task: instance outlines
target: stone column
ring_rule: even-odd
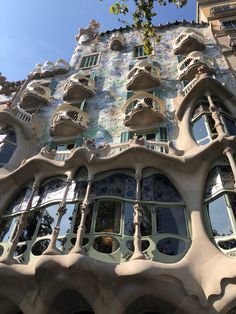
[[[22,213],[18,219],[16,223],[16,229],[14,237],[12,240],[10,247],[9,246],[7,253],[0,260],[0,262],[7,264],[11,264],[20,263],[14,257],[14,253],[16,249],[19,242],[19,239],[23,231],[23,230],[27,224],[29,212],[32,206],[33,199],[37,190],[38,190],[39,185],[39,181],[38,183],[35,179],[34,185],[33,183],[32,189],[28,203],[26,209]]]
[[[233,157],[233,152],[231,148],[230,147],[226,147],[223,152],[227,157],[233,173],[234,179],[234,189],[236,192],[236,166],[235,161]]]
[[[50,242],[48,248],[44,251],[42,255],[58,255],[63,253],[56,247],[56,243],[60,230],[60,226],[63,215],[66,213],[66,203],[67,197],[69,190],[72,181],[70,176],[69,175],[66,182],[66,186],[62,201],[61,202],[58,209],[57,214],[58,216],[57,221],[54,228],[52,233]]]
[[[215,123],[214,127],[215,127],[218,134],[218,136],[224,136],[225,134],[225,132],[223,124],[220,118],[220,115],[218,109],[215,105],[210,94],[207,95],[208,101],[210,106],[209,107],[211,113],[212,119],[213,119]]]
[[[139,172],[137,172],[135,178],[136,176],[136,204],[134,204],[134,228],[135,226],[134,238],[133,242],[134,246],[134,252],[130,260],[143,259],[145,259],[145,257],[143,253],[142,252],[142,242],[141,238],[142,238],[141,230],[140,226],[142,221],[141,209],[140,202],[140,189],[141,173]]]
[[[89,212],[89,204],[88,200],[90,191],[91,189],[92,179],[90,178],[89,177],[88,182],[86,192],[84,199],[80,207],[81,211],[81,218],[80,223],[78,227],[77,232],[76,242],[73,248],[70,252],[69,254],[74,253],[86,255],[87,253],[83,247],[83,240],[86,230],[85,224],[86,218]]]

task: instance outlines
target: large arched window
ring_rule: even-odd
[[[215,127],[215,122],[212,117],[209,107],[209,103],[207,97],[203,97],[198,101],[191,121],[193,137],[196,142],[200,145],[205,145],[218,136],[217,131]],[[212,97],[213,102],[215,105],[220,115],[221,120],[223,124],[226,134],[231,135],[236,135],[235,119],[231,115],[219,99],[215,97]]]
[[[233,174],[229,165],[219,163],[218,165],[213,167],[209,174],[206,187],[205,194],[206,213],[207,225],[211,239],[216,244],[219,249],[227,255],[232,256],[236,256],[236,195],[234,189],[234,179]]]
[[[127,260],[132,256],[134,249],[133,243],[134,237],[134,206],[136,203],[136,181],[134,171],[126,169],[120,169],[120,170],[98,174],[93,181],[89,196],[90,204],[90,210],[86,222],[86,232],[84,240],[85,247],[89,255],[95,258],[111,262],[119,262]],[[163,262],[174,262],[182,258],[187,251],[191,243],[187,226],[187,221],[186,212],[183,200],[169,179],[163,175],[155,173],[155,170],[149,169],[144,170],[144,177],[141,182],[141,207],[140,211],[141,219],[142,250],[147,257],[153,260],[157,260]],[[76,225],[77,227],[80,220],[80,216],[77,216]]]
[[[53,177],[42,182],[39,188],[36,192],[33,199],[31,208],[28,209],[27,223],[20,236],[18,245],[14,255],[20,262],[24,263],[34,256],[41,255],[48,246],[54,228],[58,218],[58,209],[64,196],[67,184],[66,181],[66,177]],[[1,245],[0,250],[3,255],[7,248],[14,237],[16,232],[17,221],[19,218],[21,213],[26,210],[32,190],[32,183],[23,188],[9,205],[5,211],[0,226],[0,237]],[[66,209],[64,214],[61,219],[59,237],[58,235],[57,247],[63,251],[61,252],[67,251],[67,246],[64,245],[67,243],[67,235],[70,233],[73,214],[77,211],[78,205],[83,200],[87,184],[87,178],[79,177],[77,175],[77,179],[71,183],[68,192],[66,202]]]
[[[0,167],[1,167],[7,163],[10,159],[14,152],[16,148],[16,136],[15,132],[11,129],[8,128],[4,130],[0,130]]]

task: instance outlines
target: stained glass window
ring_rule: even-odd
[[[141,200],[144,201],[150,201],[169,202],[179,202],[181,201],[181,197],[171,182],[166,176],[159,174],[153,174],[153,175],[143,178],[141,182]]]
[[[91,188],[90,197],[103,196],[111,196],[115,197],[115,196],[123,198],[131,199],[135,199],[136,182],[135,178],[132,177],[124,174],[114,174],[97,181],[94,181]]]

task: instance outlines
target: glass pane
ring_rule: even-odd
[[[85,195],[87,187],[87,181],[79,181],[77,182],[76,183],[75,189],[74,191],[76,200],[77,199],[83,199]]]
[[[15,199],[6,210],[4,214],[8,214],[17,212],[26,210],[29,198],[30,198],[31,192],[31,188],[25,187],[20,191]]]
[[[69,233],[70,231],[71,221],[75,206],[75,204],[69,204],[69,202],[66,206],[66,211],[62,218],[60,225],[60,230],[59,235],[65,235]]]
[[[46,250],[50,242],[50,240],[48,239],[42,239],[44,240],[40,240],[36,242],[33,246],[31,252],[32,250],[33,255],[39,256],[40,255]]]
[[[135,178],[132,177],[124,174],[114,174],[103,179],[93,182],[91,188],[90,197],[102,196],[102,195],[123,197],[121,198],[135,199],[136,186],[136,182]]]
[[[7,163],[10,159],[13,154],[13,153],[16,148],[16,146],[6,142],[4,142],[3,145],[0,146],[0,163]]]
[[[115,238],[107,236],[102,236],[104,237],[99,237],[94,240],[94,244],[93,245],[94,249],[98,251],[99,252],[105,253],[107,254],[112,253],[119,249],[120,245],[118,241]]]
[[[177,202],[181,201],[181,197],[169,179],[163,175],[158,174],[154,174],[141,180],[141,200],[145,201],[149,201],[172,202]]]
[[[94,208],[94,203],[90,203],[89,206],[89,212],[86,217],[85,223],[85,227],[86,229],[85,233],[89,233],[90,231],[92,220]],[[77,233],[78,226],[79,226],[81,218],[81,214],[80,205],[79,203],[77,206],[78,207],[77,209],[75,221],[73,229],[73,233]]]
[[[235,121],[231,119],[224,117],[223,116],[223,121],[227,129],[229,135],[236,135],[236,132]]]
[[[37,210],[37,212],[31,212],[28,217],[27,221],[27,225],[26,226],[23,230],[22,234],[20,235],[19,242],[21,242],[31,240],[35,232],[38,222],[40,218],[40,214]]]
[[[38,233],[38,237],[44,236],[52,234],[53,229],[57,220],[57,213],[59,206],[59,204],[55,204],[45,208],[42,213],[42,216]],[[68,227],[69,225],[69,221],[67,225]],[[66,227],[66,226],[65,227],[64,225],[64,230]]]
[[[143,236],[151,235],[152,233],[152,226],[151,211],[151,207],[145,206],[142,205],[141,212],[141,225],[140,225],[142,237]]]
[[[233,232],[232,226],[229,218],[228,211],[226,205],[224,196],[221,196],[221,197],[208,204],[208,208],[209,216],[212,232],[214,236],[224,236],[232,234]]]
[[[183,236],[187,236],[186,224],[184,212],[184,208],[180,207],[176,207],[160,208],[156,207],[156,218],[157,232],[160,233],[169,233],[181,235]]]
[[[3,242],[8,242],[12,233],[14,227],[15,227],[16,220],[15,218],[13,219],[3,220],[0,225],[0,241]]]
[[[230,166],[219,166],[219,169],[222,182],[222,186],[226,189],[230,189],[234,190],[234,177]]]
[[[133,224],[134,217],[134,213],[133,204],[131,203],[125,202],[124,207],[125,205],[124,218],[124,234],[129,236],[133,236],[134,234],[134,222]]]
[[[121,202],[117,201],[109,200],[105,201],[100,201],[99,204],[97,215],[95,231],[98,232],[103,232],[120,233],[120,229],[121,211]]]
[[[220,172],[220,168],[217,166],[213,168],[212,169],[208,176],[206,188],[205,193],[205,198],[207,198],[213,195],[217,192],[221,190],[222,190],[223,187],[222,184]]]
[[[231,208],[234,215],[235,221],[236,219],[236,194],[228,194],[229,201],[229,205],[227,205]]]
[[[192,127],[192,131],[194,140],[198,143],[200,142],[198,141],[208,138],[208,142],[210,141],[207,130],[204,118],[202,115],[197,121],[193,122]]]
[[[47,202],[54,201],[62,200],[62,198],[63,198],[66,186],[66,182],[60,179],[56,179],[44,184],[41,188],[40,186],[39,191],[38,193],[40,197],[37,205],[41,205]]]
[[[225,250],[227,250],[232,249],[236,247],[236,240],[234,239],[230,239],[232,240],[223,241],[219,241],[218,243],[219,247],[220,247]]]
[[[166,238],[161,240],[157,243],[157,247],[158,251],[162,253],[162,254],[171,255],[171,256],[181,254],[185,249],[185,243],[183,240],[172,238]]]

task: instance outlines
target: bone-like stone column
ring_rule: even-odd
[[[73,253],[82,254],[86,255],[87,253],[83,247],[83,240],[86,229],[85,224],[86,218],[89,212],[89,204],[88,200],[90,191],[91,190],[92,178],[89,178],[88,181],[86,192],[84,199],[81,205],[81,218],[80,223],[78,227],[77,232],[76,242],[73,248],[70,252],[70,254]]]
[[[218,109],[214,103],[210,94],[207,95],[208,101],[210,106],[209,106],[212,118],[214,120],[215,124],[215,128],[218,134],[218,136],[224,136],[225,134],[225,132],[223,124],[220,118],[220,113],[219,115]]]
[[[28,217],[29,212],[32,206],[33,199],[37,190],[38,190],[39,184],[39,183],[36,179],[33,185],[32,189],[27,206],[18,219],[16,223],[16,231],[13,239],[12,240],[11,244],[8,249],[6,255],[3,256],[0,260],[1,263],[10,264],[14,264],[19,263],[17,259],[14,258],[14,253],[16,249],[19,242],[19,239],[26,225],[27,225]]]
[[[141,230],[140,226],[142,221],[140,201],[140,184],[142,176],[140,171],[139,171],[137,172],[136,173],[136,202],[134,205],[134,224],[135,228],[133,244],[134,244],[134,252],[130,260],[143,259],[145,259],[145,257],[143,253],[142,252],[142,242],[141,238],[142,238]]]
[[[60,226],[63,215],[66,213],[66,203],[67,197],[69,190],[72,181],[71,176],[68,176],[66,183],[66,186],[62,201],[61,202],[60,204],[57,212],[58,216],[57,221],[53,230],[51,237],[50,242],[47,248],[43,253],[43,255],[58,255],[63,253],[56,247],[56,243],[60,230]]]

